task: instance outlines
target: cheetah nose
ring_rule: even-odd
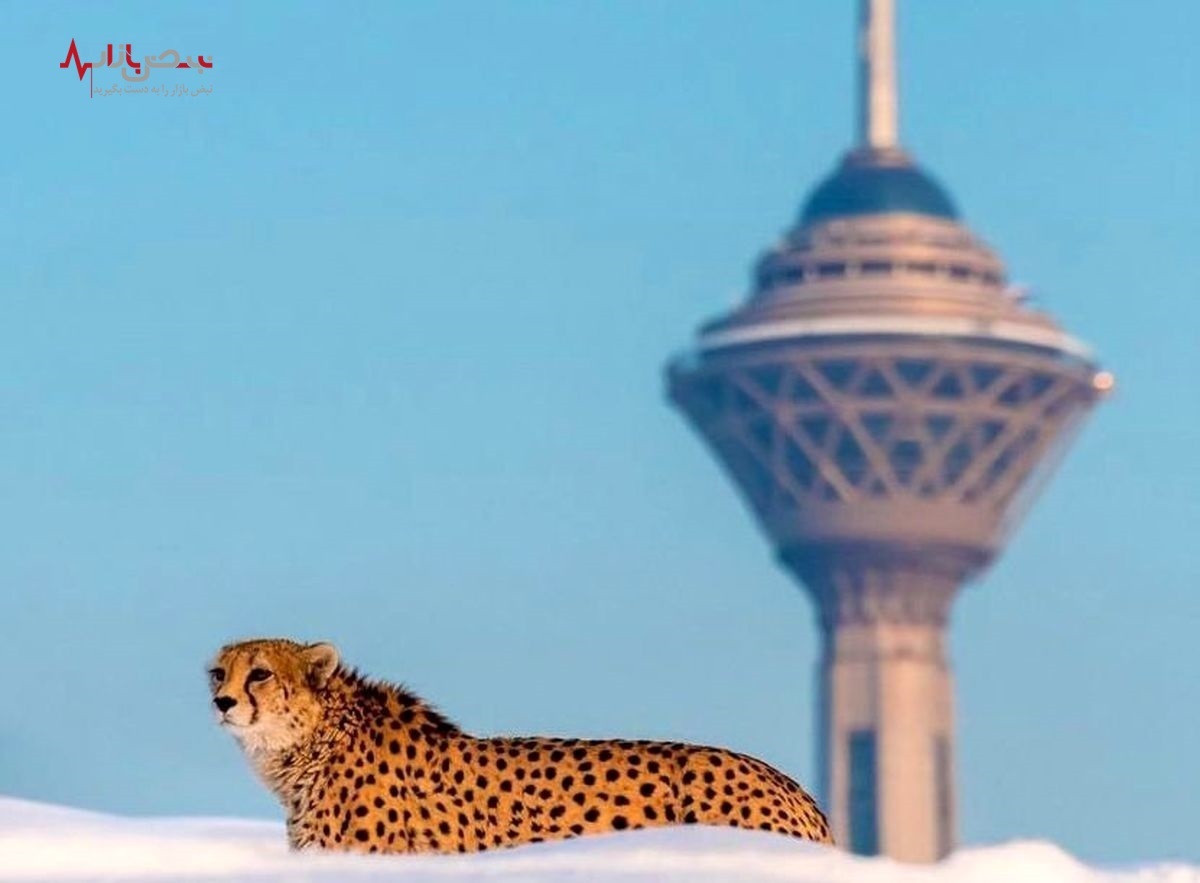
[[[235,698],[228,696],[216,696],[213,701],[218,710],[223,713],[226,712],[237,704],[237,700]]]

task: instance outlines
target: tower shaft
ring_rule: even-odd
[[[859,57],[859,139],[861,147],[879,150],[898,148],[898,98],[895,50],[895,27],[894,0],[860,0]]]
[[[902,560],[881,560],[869,553],[842,553],[832,559],[822,554],[800,555],[789,562],[816,600],[820,614],[824,644],[819,673],[822,794],[837,841],[859,855],[885,854],[909,862],[933,862],[951,852],[955,842],[956,817],[953,784],[954,731],[953,680],[944,647],[946,617],[963,575],[953,570]]]

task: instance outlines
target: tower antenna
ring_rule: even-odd
[[[895,47],[895,0],[860,0],[859,45],[859,142],[861,148],[884,151],[898,149],[898,104]]]

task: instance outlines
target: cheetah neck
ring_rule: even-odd
[[[448,736],[461,733],[457,727],[418,697],[401,687],[385,683],[369,681],[351,670],[339,669],[320,695],[320,712],[316,724],[307,737],[289,746],[247,752],[248,759],[260,778],[293,817],[310,802],[315,789],[331,767],[332,759],[376,738],[377,734],[389,734],[407,742],[413,732]]]

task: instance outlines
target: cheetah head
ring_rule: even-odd
[[[318,724],[322,712],[321,694],[338,665],[339,659],[336,649],[329,643],[303,644],[281,639],[259,639],[227,645],[218,652],[209,670],[213,706],[219,723],[233,734],[249,753],[259,753],[283,750],[303,740]]]

